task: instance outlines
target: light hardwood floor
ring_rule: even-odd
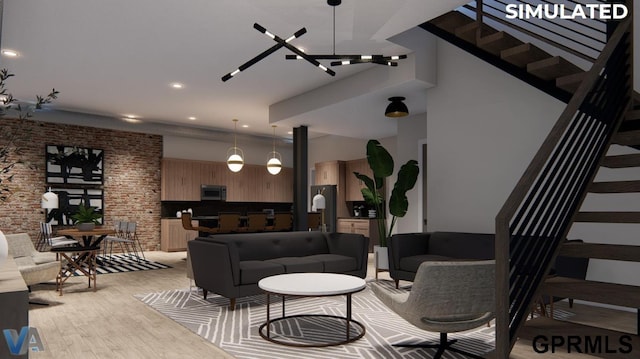
[[[37,327],[46,351],[31,354],[30,358],[40,359],[59,358],[71,359],[112,358],[234,358],[228,354],[176,323],[143,304],[133,296],[137,294],[188,287],[189,282],[185,275],[185,252],[147,252],[147,258],[170,265],[170,269],[143,271],[116,274],[98,275],[98,288],[96,292],[88,288],[85,277],[70,278],[65,284],[63,296],[58,296],[53,283],[34,286],[30,299],[51,303],[50,306],[30,306],[30,326]],[[635,332],[636,313],[615,311],[587,306],[575,305],[572,311],[576,314],[572,319],[586,323],[605,322],[615,329]],[[524,359],[539,359],[546,356],[533,352],[528,344],[520,344],[515,347],[511,358]],[[368,279],[374,278],[373,262],[370,256]],[[379,273],[380,279],[389,279],[388,273]],[[565,303],[558,303],[555,308],[562,309],[567,307]],[[561,355],[552,358],[562,359]]]

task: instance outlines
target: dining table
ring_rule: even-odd
[[[90,230],[80,230],[76,228],[70,228],[58,230],[56,235],[62,235],[68,238],[78,240],[78,245],[55,247],[50,250],[62,256],[59,274],[56,279],[56,288],[62,296],[62,286],[66,280],[73,276],[78,272],[88,277],[89,285],[89,289],[93,280],[93,290],[96,291],[97,286],[96,282],[97,276],[97,264],[98,260],[97,255],[100,249],[100,243],[109,235],[115,234],[116,230],[111,228],[97,227]]]

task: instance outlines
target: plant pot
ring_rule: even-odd
[[[90,231],[95,229],[95,224],[93,223],[78,223],[76,226],[76,228],[80,231]]]
[[[0,231],[0,268],[3,266],[4,262],[8,256],[8,243],[6,238],[2,231]]]
[[[388,249],[388,247],[383,247],[376,245],[374,247],[374,254],[375,268],[378,270],[388,270],[389,268]]]

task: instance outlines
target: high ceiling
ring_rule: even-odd
[[[312,134],[332,133],[362,138],[395,136],[395,120],[383,118],[386,97],[398,95],[407,97],[407,104],[417,112],[424,111],[426,96],[410,96],[420,93],[414,84],[375,91],[304,115],[270,121],[269,106],[346,78],[362,71],[369,71],[380,65],[358,65],[334,67],[337,76],[331,77],[305,61],[288,61],[283,58],[290,51],[281,49],[228,81],[222,82],[221,77],[276,43],[253,28],[255,22],[285,39],[304,26],[308,32],[291,43],[309,53],[331,53],[333,44],[333,8],[323,0],[109,0],[4,0],[1,48],[18,51],[19,56],[14,58],[2,56],[0,65],[16,75],[8,84],[10,91],[21,100],[33,98],[35,94],[45,94],[54,86],[61,94],[52,108],[101,115],[119,120],[126,114],[136,115],[145,123],[168,124],[226,131],[233,129],[232,118],[237,118],[247,134],[268,135],[272,133],[271,123],[278,125],[280,135],[299,125],[308,125]],[[458,0],[345,0],[336,9],[335,53],[369,53],[391,55],[410,53],[411,49],[392,43],[389,39],[465,2]],[[338,121],[341,127],[321,126],[329,118]],[[171,88],[172,83],[183,83],[183,89]],[[348,115],[351,121],[339,121]],[[399,68],[384,68],[393,72]],[[361,121],[367,121],[364,131]]]

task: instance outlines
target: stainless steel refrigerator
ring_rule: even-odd
[[[325,198],[325,204],[326,206],[324,216],[325,223],[327,228],[327,232],[335,232],[337,229],[337,206],[336,202],[337,198],[337,185],[311,185],[310,202],[308,203],[313,203],[313,198],[316,194],[320,192]]]

